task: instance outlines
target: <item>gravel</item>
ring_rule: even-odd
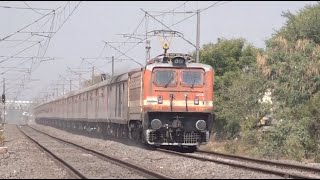
[[[15,126],[16,125],[6,125],[4,134],[5,136],[5,142],[4,146],[8,148],[8,153],[0,155],[0,178],[3,179],[50,179],[54,178],[63,179],[68,179],[72,178],[69,174],[52,160],[45,154],[41,151],[31,142],[23,136]]]
[[[111,179],[109,178],[115,179],[124,178],[126,179],[131,178],[138,179],[142,179],[143,177],[134,172],[130,171],[129,170],[110,163],[97,157],[87,153],[71,145],[65,144],[33,130],[28,127],[23,127],[23,131],[25,132],[43,146],[48,149],[52,152],[57,156],[65,161],[73,167],[89,178],[106,178]]]
[[[282,178],[278,176],[267,174],[236,168],[230,166],[196,160],[169,154],[144,148],[115,141],[98,139],[69,133],[61,130],[46,126],[36,124],[32,124],[32,126],[42,131],[44,131],[54,136],[67,140],[103,153],[129,162],[138,164],[146,168],[166,175],[175,178],[185,178],[189,179],[208,178],[212,179],[223,178],[244,178],[277,179]]]

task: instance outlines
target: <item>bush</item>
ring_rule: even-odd
[[[234,142],[230,141],[226,143],[224,147],[224,150],[229,153],[233,154],[237,153],[239,146],[237,142]]]
[[[287,138],[287,139],[284,144],[283,149],[284,152],[286,157],[299,161],[304,157],[304,148],[300,142],[298,137],[293,134]]]

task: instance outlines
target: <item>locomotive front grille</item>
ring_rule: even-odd
[[[208,131],[204,132],[185,132],[180,134],[179,136],[175,135],[175,133],[172,133],[171,137],[167,135],[167,132],[163,131],[146,130],[146,139],[149,144],[169,145],[194,145],[205,144],[208,142],[209,138],[209,133]]]

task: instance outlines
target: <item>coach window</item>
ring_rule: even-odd
[[[200,86],[203,85],[204,81],[204,71],[200,69],[194,69],[190,70],[183,70],[182,73],[182,85],[190,86],[192,87],[196,86]]]
[[[153,81],[156,86],[175,86],[176,84],[176,72],[174,70],[166,69],[156,69],[153,74]]]

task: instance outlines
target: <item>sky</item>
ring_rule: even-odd
[[[124,1],[120,2],[110,1],[84,1],[80,3],[76,1],[68,2],[59,1],[55,2],[36,1],[32,2],[24,1],[15,2],[7,1],[0,1],[0,75],[0,79],[6,78],[6,89],[7,99],[11,99],[17,96],[17,100],[31,100],[42,97],[48,93],[57,93],[61,95],[64,87],[65,92],[70,91],[70,79],[71,81],[71,91],[79,88],[79,78],[83,82],[91,77],[93,64],[95,68],[94,74],[111,73],[110,56],[116,56],[115,74],[123,73],[133,68],[140,66],[131,59],[145,65],[146,58],[145,43],[136,43],[143,40],[146,32],[165,29],[162,23],[181,33],[183,37],[194,45],[196,41],[196,15],[174,26],[174,24],[188,17],[192,13],[158,13],[162,11],[187,12],[208,7],[218,1],[164,1]],[[217,42],[217,38],[245,38],[249,44],[265,49],[265,40],[271,37],[273,33],[285,23],[285,19],[281,16],[283,12],[289,11],[295,13],[305,5],[317,3],[308,1],[256,1],[228,2],[224,1],[200,13],[200,45]],[[194,46],[179,37],[172,37],[169,52],[191,53],[195,50]],[[148,38],[151,42],[151,58],[163,53],[161,46],[161,36]],[[118,51],[103,42],[130,42],[125,44],[111,43]],[[134,38],[129,39],[118,34],[134,34]],[[154,20],[150,15],[146,19],[144,9],[158,20]],[[23,77],[30,68],[32,68],[30,76]],[[50,9],[56,9],[55,16]],[[45,57],[43,58],[26,58],[28,57]],[[106,57],[97,59],[89,58]],[[123,56],[121,52],[127,52]]]

